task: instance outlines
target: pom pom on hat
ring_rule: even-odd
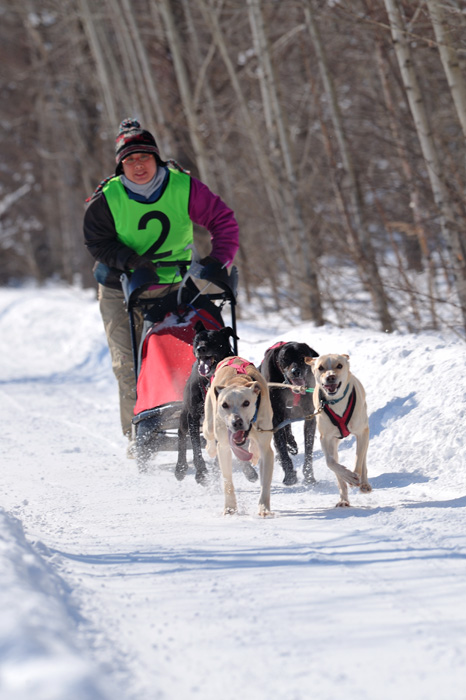
[[[121,121],[115,143],[116,171],[117,176],[122,172],[122,161],[132,153],[153,153],[156,159],[158,165],[164,165],[155,139],[149,131],[142,129],[140,123],[134,119],[129,118]]]

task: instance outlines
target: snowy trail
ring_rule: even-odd
[[[240,326],[240,353],[257,362],[268,345],[282,338],[303,337],[323,353],[333,348],[350,354],[354,371],[367,388],[372,436],[368,460],[372,494],[350,493],[351,509],[334,509],[338,490],[317,442],[314,463],[318,485],[283,487],[280,466],[276,466],[272,490],[273,519],[262,520],[255,515],[259,488],[235,472],[240,514],[227,518],[222,516],[222,494],[218,477],[204,489],[195,484],[192,470],[181,484],[173,476],[174,454],[161,453],[149,474],[137,475],[134,462],[125,459],[123,439],[119,437],[117,397],[95,303],[87,294],[66,290],[0,293],[0,351],[9,357],[0,373],[0,417],[2,424],[2,489],[0,531],[37,558],[44,575],[53,579],[51,612],[38,620],[37,635],[55,632],[62,650],[44,645],[37,657],[50,659],[49,671],[61,650],[61,671],[68,664],[71,674],[56,673],[52,690],[35,675],[35,693],[12,672],[12,658],[0,659],[0,688],[6,700],[56,700],[191,698],[275,697],[280,700],[334,700],[337,694],[356,700],[464,698],[466,647],[465,577],[466,443],[461,429],[466,407],[464,384],[454,405],[435,405],[432,388],[448,367],[455,374],[464,366],[464,343],[447,335],[389,336],[363,330],[315,329],[304,324],[273,334],[258,325]],[[14,659],[17,668],[30,666],[37,652],[24,646]],[[352,467],[355,446],[350,438],[341,445],[342,462]],[[50,330],[46,319],[51,310],[62,323]],[[0,555],[0,570],[7,585],[9,576]],[[9,524],[21,521],[26,537]],[[294,431],[302,448],[301,429]]]

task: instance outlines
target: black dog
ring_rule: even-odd
[[[189,434],[193,451],[193,460],[196,472],[194,477],[198,483],[204,483],[208,472],[202,454],[200,432],[200,425],[203,418],[205,396],[218,362],[227,357],[234,355],[228,338],[235,337],[234,331],[229,326],[218,331],[205,329],[201,322],[195,326],[197,331],[193,344],[193,352],[196,359],[184,390],[183,403],[178,432],[178,458],[175,470],[175,475],[178,480],[184,479],[188,468],[186,452],[187,448],[187,435]]]
[[[267,382],[303,386],[307,388],[315,388],[315,380],[309,366],[304,361],[304,357],[318,357],[317,353],[305,343],[291,342],[278,343],[267,350],[259,369]],[[273,419],[274,428],[285,420],[303,418],[314,412],[312,393],[307,393],[303,395],[295,394],[290,389],[274,388],[270,387],[270,396],[274,414]],[[298,448],[289,424],[274,433],[274,444],[282,467],[285,473],[283,484],[292,485],[297,482],[297,476],[290,454],[297,455]],[[315,433],[315,419],[304,421],[304,454],[303,474],[305,481],[309,483],[315,483],[313,468],[313,448]]]

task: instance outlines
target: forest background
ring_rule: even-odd
[[[243,306],[253,299],[262,303],[263,311],[296,308],[301,318],[322,326],[329,312],[342,325],[371,322],[386,331],[452,327],[463,335],[466,328],[466,151],[466,3],[462,0],[98,0],[0,0],[0,211],[1,285],[55,279],[85,287],[96,286],[91,274],[92,261],[82,242],[83,203],[100,181],[114,171],[114,140],[120,120],[134,116],[156,136],[163,158],[174,157],[234,208],[241,229],[241,246],[235,262],[239,268]],[[209,252],[208,232],[195,232],[201,254]]]

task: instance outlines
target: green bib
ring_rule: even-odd
[[[118,239],[140,255],[146,254],[153,262],[162,261],[191,261],[191,250],[185,247],[193,243],[193,225],[188,213],[190,189],[190,176],[170,168],[168,182],[164,192],[158,201],[153,203],[142,203],[129,198],[123,185],[118,177],[113,178],[102,188],[113,217]],[[175,268],[162,267],[158,269],[159,283],[170,284],[182,280]]]

